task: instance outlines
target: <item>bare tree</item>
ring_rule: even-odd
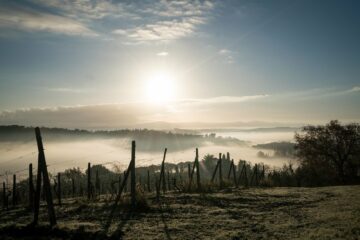
[[[295,147],[297,155],[300,161],[301,165],[316,167],[322,164],[326,164],[330,167],[335,169],[338,178],[341,183],[346,183],[349,177],[356,178],[357,176],[360,164],[360,124],[353,124],[341,125],[339,121],[334,120],[324,126],[309,126],[303,127],[301,133],[295,133],[296,146]]]

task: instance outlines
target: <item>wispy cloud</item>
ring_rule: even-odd
[[[57,15],[43,12],[35,10],[35,9],[17,4],[4,4],[0,5],[0,28],[15,30],[32,31],[40,31],[70,35],[96,36],[97,34],[82,23],[78,21],[72,19]]]
[[[189,36],[195,33],[199,25],[205,24],[208,20],[209,16],[209,12],[213,9],[214,5],[211,1],[158,1],[149,6],[146,6],[137,11],[140,14],[145,14],[150,15],[147,19],[147,21],[135,27],[114,29],[113,33],[121,35],[133,40],[138,41],[171,40],[177,39]]]
[[[50,92],[67,93],[84,93],[89,91],[86,89],[80,89],[68,88],[64,88],[58,87],[60,88],[46,88],[46,90]]]
[[[171,1],[157,0],[147,1],[133,1],[127,2],[123,1],[101,0],[83,0],[79,1],[67,0],[29,0],[25,2],[6,1],[0,2],[0,28],[10,30],[25,31],[29,32],[36,31],[40,31],[70,35],[95,36],[113,34],[116,36],[123,36],[128,41],[138,42],[143,41],[166,40],[171,40],[186,37],[195,33],[199,25],[205,24],[208,20],[210,11],[214,8],[214,4],[210,1],[206,0],[200,1],[187,1],[183,0]],[[122,21],[118,20],[121,17]]]
[[[172,40],[182,38],[190,35],[194,33],[196,29],[197,25],[205,23],[205,19],[198,17],[189,17],[189,18],[158,21],[152,24],[146,24],[142,26],[137,27],[128,29],[117,29],[113,31],[113,33],[122,35],[137,41],[143,41],[166,40]]]
[[[354,87],[346,91],[349,93],[358,92],[360,92],[360,87],[358,86],[354,86]]]
[[[204,104],[208,104],[227,103],[238,103],[250,101],[265,98],[270,96],[266,94],[262,94],[260,95],[238,96],[222,96],[210,98],[193,98],[181,100],[182,102],[187,103]]]

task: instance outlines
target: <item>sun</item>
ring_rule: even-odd
[[[147,77],[146,82],[146,92],[147,100],[153,103],[162,104],[162,103],[166,103],[174,99],[176,91],[175,90],[175,79],[174,75],[169,72],[165,71],[159,71],[161,72],[156,72]]]

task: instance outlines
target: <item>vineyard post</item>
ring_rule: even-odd
[[[219,153],[219,181],[220,187],[221,189],[223,185],[222,170],[222,155],[223,154]]]
[[[196,157],[195,162],[196,166],[197,182],[198,191],[202,190],[201,189],[201,183],[200,174],[199,159],[198,148],[196,148]]]
[[[211,184],[214,180],[219,166],[219,161],[218,159],[216,166],[212,175],[211,182]]]
[[[232,168],[233,172],[233,175],[235,187],[238,187],[237,177],[236,176],[236,167],[233,159],[232,158],[232,162],[233,170]]]
[[[37,224],[38,220],[39,209],[40,203],[41,178],[42,175],[43,177],[44,184],[44,188],[47,204],[50,224],[52,226],[56,225],[56,219],[51,190],[49,178],[47,168],[44,151],[41,135],[40,130],[40,128],[36,127],[35,130],[36,137],[38,149],[38,166],[37,185],[35,199],[34,224]]]
[[[147,188],[148,192],[151,192],[150,179],[150,172],[151,171],[147,170]]]
[[[62,204],[61,199],[62,195],[61,197],[61,176],[60,171],[57,176],[58,180],[58,190],[57,188],[58,196],[58,203],[60,207]]]
[[[165,195],[166,190],[166,186],[165,171],[165,161],[167,152],[167,148],[165,148],[164,152],[163,159],[161,167],[159,183],[160,184],[159,187],[160,188],[161,183],[162,185],[163,192]]]
[[[89,161],[88,165],[87,174],[87,190],[88,200],[90,200],[91,196],[91,164]]]
[[[189,162],[188,165],[188,178],[190,182],[191,174],[191,166]]]
[[[131,204],[133,208],[135,207],[136,203],[136,183],[135,166],[135,148],[136,146],[135,141],[132,141],[132,145],[131,160],[131,169],[130,167],[131,175]]]
[[[12,204],[14,207],[17,203],[17,197],[16,182],[16,174],[14,174],[13,177],[13,183],[12,198]]]
[[[33,176],[33,167],[31,162],[29,165],[29,207],[32,212],[34,208],[34,193]]]

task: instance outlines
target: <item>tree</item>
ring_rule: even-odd
[[[338,181],[343,184],[352,181],[357,181],[360,164],[360,124],[353,124],[341,125],[339,121],[334,120],[324,126],[307,126],[302,128],[301,133],[295,133],[296,146],[295,144],[296,154],[300,161],[300,167],[316,170],[317,166],[322,169],[326,168],[333,169],[337,176]]]

